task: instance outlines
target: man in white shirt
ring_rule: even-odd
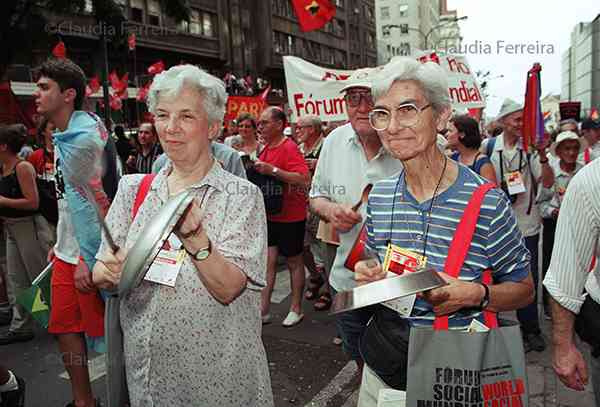
[[[353,271],[344,267],[344,263],[359,233],[366,216],[366,202],[356,212],[350,208],[361,200],[362,192],[366,186],[400,172],[403,164],[394,158],[384,149],[378,136],[369,123],[369,113],[373,107],[373,100],[371,94],[371,78],[376,70],[367,68],[355,71],[348,80],[348,85],[341,91],[345,93],[345,98],[349,123],[335,129],[325,139],[312,183],[310,195],[311,207],[322,219],[330,223],[339,233],[340,244],[331,270],[329,282],[333,293],[353,289],[356,285]],[[336,322],[339,333],[342,337],[344,351],[356,362],[361,370],[364,364],[357,344],[372,313],[369,307],[337,315]]]
[[[580,351],[576,348],[574,338],[574,328],[576,316],[580,311],[584,302],[593,301],[596,307],[600,304],[600,267],[596,266],[590,273],[592,259],[600,257],[600,181],[600,160],[596,160],[579,171],[571,181],[563,200],[558,220],[556,238],[550,266],[544,281],[544,285],[552,297],[550,301],[553,320],[553,340],[554,346],[553,367],[560,380],[568,387],[577,390],[583,390],[588,381],[588,374],[586,364]],[[598,357],[600,343],[593,344],[592,372],[593,384],[597,406],[600,401],[600,361]],[[584,288],[589,296],[589,300],[584,296]]]
[[[535,202],[540,181],[549,189],[553,183],[552,170],[548,163],[548,158],[543,150],[530,154],[523,149],[521,137],[523,118],[523,107],[510,99],[505,99],[497,119],[503,125],[503,132],[495,138],[485,140],[480,151],[487,153],[495,169],[498,182],[510,200],[517,219],[518,226],[525,240],[526,245],[531,254],[531,270],[535,285],[537,300],[538,274],[538,248],[541,219],[538,206]],[[523,332],[525,350],[542,352],[546,346],[545,341],[541,334],[536,299],[532,304],[517,311],[517,315]]]

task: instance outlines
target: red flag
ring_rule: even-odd
[[[128,73],[125,73],[121,79],[114,69],[109,76],[109,80],[114,93],[122,97],[126,96],[128,84]]]
[[[539,63],[535,63],[532,68],[528,71],[525,96],[525,102],[523,112],[523,121],[522,136],[523,150],[528,151],[529,146],[542,142],[544,131],[540,100],[541,94],[541,84],[540,76],[541,66]]]
[[[259,95],[259,98],[263,100],[266,100],[271,90],[271,85],[268,85],[266,89]]]
[[[482,121],[481,120],[483,109],[484,108],[470,108],[472,109],[468,109],[468,115],[474,119],[478,122]]]
[[[596,107],[593,107],[590,112],[590,118],[593,120],[598,120],[600,117],[598,110]]]
[[[131,33],[128,38],[128,45],[129,51],[134,51],[136,47],[136,37],[135,33]]]
[[[164,71],[165,70],[165,66],[163,61],[161,59],[150,66],[147,71],[149,74],[154,75],[158,74]]]
[[[148,94],[149,89],[152,83],[152,81],[148,81],[142,88],[139,88],[138,93],[136,99],[141,102],[145,102],[146,99]]]
[[[334,17],[336,13],[336,7],[332,4],[330,0],[292,0],[293,5],[302,31],[311,31],[320,29]]]
[[[97,92],[99,91],[101,86],[100,83],[98,76],[97,75],[93,77],[89,80],[88,87],[89,85],[91,92],[92,90],[92,94]]]
[[[122,109],[122,102],[121,98],[117,95],[110,95],[110,105],[111,109],[117,111]]]
[[[52,53],[54,57],[62,59],[66,58],[66,53],[67,51],[64,42],[60,41],[59,41],[53,49]]]

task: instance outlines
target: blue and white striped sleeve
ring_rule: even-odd
[[[530,260],[531,256],[529,250],[525,247],[525,242],[517,225],[516,218],[512,209],[504,197],[498,196],[495,212],[490,223],[486,248],[486,253],[492,268],[493,278],[496,283],[508,281],[518,282],[524,280],[528,275],[530,271]]]

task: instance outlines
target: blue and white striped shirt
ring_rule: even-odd
[[[492,269],[494,283],[509,281],[522,281],[529,274],[530,256],[516,222],[515,215],[503,192],[497,189],[492,189],[485,195],[471,245],[459,276],[462,281],[480,281],[484,270]],[[377,251],[381,261],[384,258],[388,242],[422,255],[431,199],[419,204],[406,188],[404,172],[399,175],[377,182],[369,196],[367,211],[367,219],[368,245]],[[453,185],[437,196],[432,211],[426,246],[427,266],[442,272],[455,230],[476,187],[488,182],[471,171],[465,166],[459,163],[459,171],[457,179]],[[417,297],[409,322],[414,326],[427,326],[432,325],[434,317],[431,304]],[[460,329],[468,327],[474,317],[483,322],[482,312],[470,309],[459,311],[449,316],[449,326],[453,329]]]

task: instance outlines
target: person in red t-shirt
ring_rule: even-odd
[[[286,258],[291,275],[292,297],[290,311],[282,324],[287,327],[295,325],[303,319],[301,303],[305,280],[303,256],[303,246],[307,205],[307,191],[310,181],[310,173],[305,161],[297,145],[289,138],[284,136],[283,132],[286,122],[285,112],[276,107],[268,107],[260,116],[258,123],[258,130],[266,145],[254,166],[255,170],[261,174],[273,176],[285,183],[283,194],[283,208],[278,214],[267,216],[268,240],[267,287],[262,293],[262,311],[263,323],[270,322],[269,306],[275,280],[277,256],[280,252]]]

